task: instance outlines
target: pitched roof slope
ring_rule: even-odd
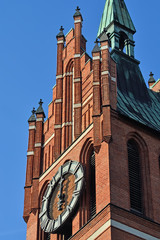
[[[117,65],[117,101],[118,99],[117,106],[117,110],[119,113],[128,117],[155,130],[160,132],[160,93],[155,92],[147,88],[137,61],[133,59],[133,60],[125,54],[114,50],[111,54],[112,58],[116,61]]]
[[[132,21],[130,15],[128,11],[125,3],[124,0],[106,0],[106,1],[103,13],[100,24],[97,36],[98,36],[103,32],[104,28],[108,28],[111,23],[115,21],[116,22],[125,27],[129,29],[133,32],[136,32],[136,30]]]

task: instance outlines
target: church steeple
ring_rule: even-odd
[[[124,1],[125,0],[106,0],[105,6],[104,9],[99,28],[97,36],[100,37],[100,36],[104,30],[106,31],[109,36],[111,43],[111,45],[112,49],[116,49],[122,51],[125,49],[125,53],[130,56],[134,58],[134,45],[133,36],[136,31],[136,30],[133,23]]]

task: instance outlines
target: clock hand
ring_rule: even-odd
[[[61,177],[61,179],[59,183],[60,187],[59,191],[61,192],[58,194],[59,201],[58,202],[58,210],[61,211],[62,209],[62,205],[64,202],[64,200],[65,194],[61,193],[63,192],[63,184],[64,178]]]

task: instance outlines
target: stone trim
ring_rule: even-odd
[[[53,138],[55,134],[53,133],[51,137],[44,143],[43,147],[45,147]]]
[[[83,106],[93,97],[93,93],[83,102],[82,106]]]
[[[27,156],[33,156],[34,155],[34,151],[28,151],[27,154]]]
[[[110,48],[106,45],[104,46],[103,47],[102,45],[101,50],[109,49]]]
[[[57,40],[57,44],[60,44],[65,42],[63,40],[59,40],[58,42]]]
[[[80,103],[76,103],[78,104],[74,104],[74,108],[79,108],[83,105]]]
[[[105,71],[101,72],[102,77],[104,75],[110,75],[110,72],[108,71]]]
[[[37,129],[36,128],[36,126],[34,125],[30,126],[29,125],[29,130]]]
[[[79,19],[80,20],[75,20],[74,23],[81,23],[83,21]]]
[[[35,143],[35,147],[41,147],[43,145],[40,143]]]
[[[115,82],[116,82],[116,78],[112,77],[111,76],[111,80]]]
[[[93,60],[100,60],[101,59],[100,56],[95,56],[94,55]]]
[[[50,173],[51,170],[55,168],[64,157],[76,146],[78,142],[79,142],[91,131],[93,127],[93,123],[77,138],[74,142],[73,142],[67,150],[62,153],[62,154],[50,167],[40,176],[39,181],[40,182],[45,178],[48,173]]]
[[[58,129],[62,128],[62,125],[54,125],[54,129]]]
[[[132,227],[130,227],[125,224],[123,224],[117,221],[111,219],[109,220],[104,224],[88,238],[87,239],[87,240],[91,240],[95,239],[100,235],[106,230],[110,227],[114,227],[121,230],[122,231],[126,232],[133,235],[146,240],[156,240],[160,239],[152,236],[153,235],[147,234]]]
[[[76,54],[75,53],[74,58],[78,58],[81,57],[81,54]]]
[[[37,122],[42,121],[43,121],[43,118],[37,118],[36,120]]]
[[[55,103],[62,103],[63,101],[63,99],[57,99],[56,98]]]
[[[93,82],[93,86],[97,86],[100,85],[100,82]]]
[[[73,72],[68,72],[66,73],[65,74],[64,72],[63,77],[68,76],[74,75],[73,74]]]
[[[74,78],[74,83],[79,82],[81,82],[81,79],[79,78],[75,79]]]
[[[63,78],[63,75],[57,75],[56,78],[57,79]]]
[[[72,126],[73,123],[71,122],[64,122],[62,125],[62,127],[67,126]]]

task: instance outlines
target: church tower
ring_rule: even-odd
[[[75,26],[65,36],[63,26],[57,36],[57,63],[56,84],[53,90],[53,98],[48,109],[48,119],[44,122],[45,114],[42,106],[44,102],[40,100],[38,110],[33,109],[32,114],[28,121],[29,125],[29,133],[24,204],[24,219],[27,224],[27,240],[105,240],[129,240],[139,240],[143,239],[152,240],[160,240],[160,193],[159,189],[160,183],[160,93],[147,88],[139,66],[139,61],[135,59],[133,35],[136,31],[126,6],[124,0],[106,0],[105,6],[94,47],[92,51],[92,57],[86,53],[86,40],[82,33],[83,18],[79,6],[73,16]]]

